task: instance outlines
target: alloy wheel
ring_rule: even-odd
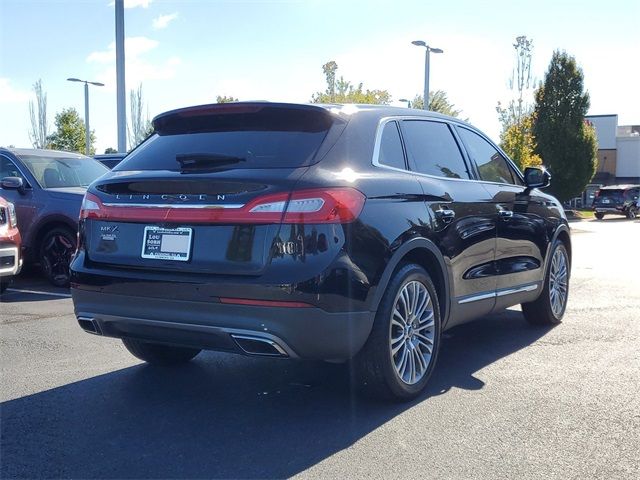
[[[425,376],[431,362],[435,339],[435,319],[432,299],[425,285],[418,281],[411,281],[404,285],[396,297],[392,314],[390,325],[389,347],[395,372],[404,383],[411,385],[418,383]]]
[[[47,276],[56,284],[62,285],[68,281],[69,277],[69,267],[71,259],[75,249],[74,243],[65,235],[61,233],[55,233],[47,238],[43,248],[43,254],[42,259]]]
[[[549,291],[551,307],[553,314],[557,317],[561,316],[566,304],[568,288],[568,267],[566,254],[560,249],[556,249],[553,256],[551,264],[549,282]]]

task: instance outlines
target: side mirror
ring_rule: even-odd
[[[550,185],[551,175],[545,167],[525,167],[524,178],[526,186],[530,189],[535,188],[544,188]]]
[[[23,179],[20,177],[4,177],[0,182],[1,188],[7,190],[16,190],[23,195],[25,192],[25,187]]]

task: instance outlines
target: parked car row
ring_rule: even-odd
[[[47,279],[55,286],[69,286],[69,265],[76,248],[79,212],[86,189],[91,183],[110,170],[96,160],[79,154],[49,150],[19,149],[0,148],[0,195],[13,205],[22,242],[22,249],[25,263],[39,264]]]

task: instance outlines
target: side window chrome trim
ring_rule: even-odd
[[[380,119],[377,128],[373,153],[372,160],[372,165],[379,168],[415,175],[432,179],[463,182],[478,182],[479,180],[474,178],[464,179],[451,178],[432,175],[423,173],[408,169],[401,169],[381,164],[378,161],[381,144],[382,133],[386,124],[392,121],[397,122],[404,120],[414,120],[431,121],[445,124],[450,126],[456,124],[443,119],[419,116],[404,116],[384,117]],[[405,152],[405,162],[408,162],[406,151],[406,147],[404,144],[404,139],[401,134],[403,145],[403,149]],[[464,160],[463,151],[461,154]],[[458,140],[454,136],[454,140]]]

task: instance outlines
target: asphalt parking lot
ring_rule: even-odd
[[[77,326],[67,290],[49,288],[33,274],[21,277],[2,299],[0,322],[0,467],[1,478],[275,478],[297,476],[312,478],[640,478],[640,221],[614,219],[573,223],[574,260],[569,307],[564,323],[554,328],[529,327],[516,308],[449,331],[443,342],[439,364],[425,395],[410,404],[382,404],[354,395],[348,366],[259,359],[204,352],[188,366],[164,369],[143,365],[125,351],[118,341],[85,334]]]

